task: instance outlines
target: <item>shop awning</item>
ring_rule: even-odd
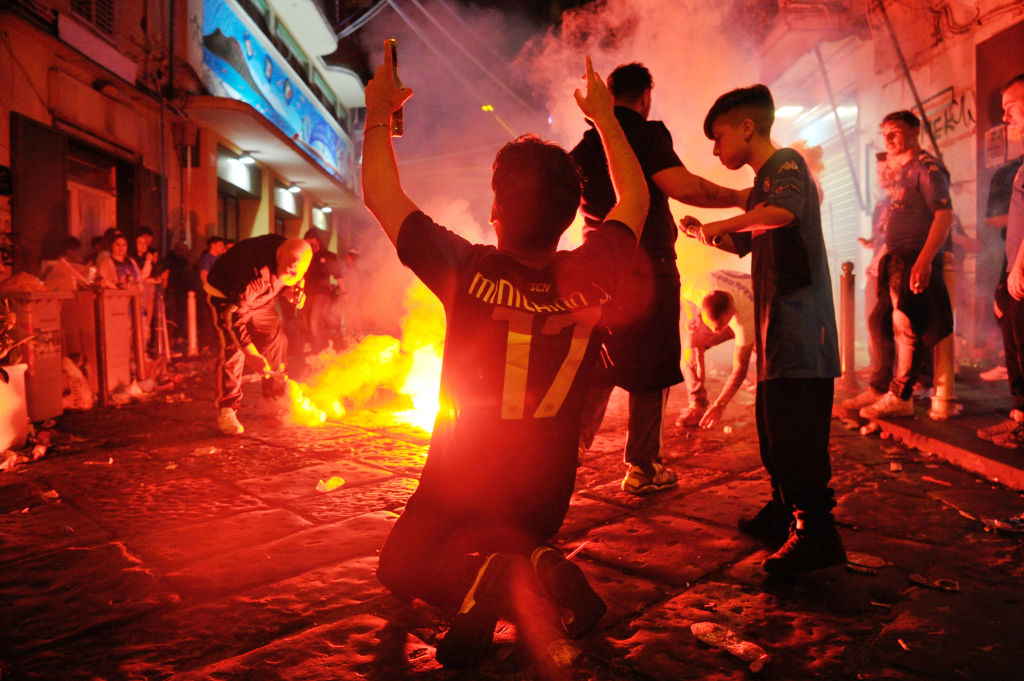
[[[268,167],[287,181],[298,183],[304,192],[313,196],[319,202],[341,209],[361,202],[354,191],[329,173],[321,166],[313,155],[287,136],[249,104],[234,99],[204,95],[189,95],[185,111],[189,118],[211,129],[240,149],[251,154],[260,164]]]

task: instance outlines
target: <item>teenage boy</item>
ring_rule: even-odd
[[[786,535],[785,543],[763,561],[763,569],[770,574],[787,575],[844,563],[846,556],[831,513],[834,504],[828,446],[834,379],[840,372],[832,293],[815,186],[801,155],[792,149],[778,149],[769,139],[775,111],[772,95],[765,85],[757,85],[728,92],[717,99],[704,121],[704,134],[714,142],[714,154],[732,171],[749,164],[756,174],[746,214],[700,226],[700,241],[742,255],[751,252],[756,331],[755,344],[759,359],[755,408],[762,462],[770,476],[773,497],[754,518],[740,520],[740,530],[775,543]],[[687,217],[686,223],[699,226],[696,220]]]
[[[605,604],[590,587],[580,569],[545,544],[555,536],[565,516],[574,485],[580,417],[602,339],[598,330],[602,307],[630,267],[649,201],[643,174],[614,115],[611,96],[587,59],[587,94],[574,93],[581,110],[597,126],[607,151],[618,201],[594,236],[574,252],[556,252],[559,237],[572,221],[580,204],[581,182],[577,168],[565,150],[531,135],[518,138],[500,149],[493,164],[491,218],[498,246],[473,244],[431,221],[402,189],[390,133],[390,117],[413,93],[394,84],[389,55],[365,90],[367,108],[363,160],[364,201],[396,248],[400,259],[442,300],[448,322],[441,376],[441,404],[420,483],[381,549],[378,579],[396,595],[459,609],[437,651],[437,660],[448,667],[471,667],[488,655],[498,617],[511,617],[530,635],[522,616],[526,600],[552,612],[548,597],[568,612],[562,622],[570,635],[586,633],[605,612]]]

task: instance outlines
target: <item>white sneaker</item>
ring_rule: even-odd
[[[869,388],[855,396],[842,401],[840,405],[843,409],[852,410],[859,410],[864,407],[870,406],[879,400],[884,395],[869,387]]]
[[[903,400],[891,392],[887,392],[874,403],[859,410],[859,416],[869,419],[914,416],[914,405],[911,399]]]
[[[238,420],[236,410],[229,407],[223,407],[220,411],[217,421],[220,429],[225,435],[239,435],[244,433],[244,427]]]

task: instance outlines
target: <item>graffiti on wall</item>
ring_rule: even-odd
[[[922,104],[930,126],[937,142],[962,133],[970,133],[974,131],[977,121],[975,95],[974,90],[967,90],[957,93],[952,85],[924,100]]]

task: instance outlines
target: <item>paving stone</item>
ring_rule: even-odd
[[[386,512],[374,512],[328,525],[314,527],[266,544],[255,545],[202,560],[167,575],[167,579],[182,593],[194,599],[215,597],[248,589],[258,584],[283,580],[324,565],[353,558],[360,555],[375,555],[382,544],[396,516]]]
[[[770,498],[770,487],[762,481],[742,480],[734,480],[720,485],[714,485],[686,495],[681,499],[678,506],[679,510],[688,516],[708,520],[725,527],[734,528],[741,517],[751,516],[763,507]]]
[[[228,481],[232,481],[260,477],[332,460],[334,457],[323,454],[315,454],[301,448],[290,449],[267,444],[259,440],[243,437],[209,440],[196,443],[186,449],[180,447],[158,450],[153,453],[168,462],[183,467],[194,475],[202,475]]]
[[[720,563],[730,562],[744,552],[744,547],[726,532],[703,524],[666,515],[655,515],[648,518],[627,517],[620,523],[595,529],[591,534],[593,540],[582,549],[588,557],[614,567],[632,572],[657,581],[677,585],[691,583],[718,568]]]
[[[357,460],[387,469],[396,475],[413,476],[419,477],[426,459],[427,447],[391,439],[381,438],[375,441],[369,439],[354,446],[353,457]]]
[[[160,585],[146,569],[130,556],[121,544],[109,543],[95,546],[66,548],[9,564],[0,573],[0,621],[10,623],[5,629],[5,647],[16,649],[48,647],[63,638],[125,622],[147,611],[178,602],[178,596]]]
[[[125,541],[128,548],[146,562],[164,572],[169,572],[210,556],[228,552],[246,547],[260,545],[309,528],[312,523],[291,512],[279,509],[267,509],[238,514],[185,525],[158,532],[137,535]]]
[[[288,508],[317,523],[332,523],[369,512],[382,510],[396,512],[403,508],[418,485],[418,479],[405,477],[392,477],[379,482],[349,487],[347,478],[345,485],[329,492],[309,496],[287,502]]]
[[[352,488],[387,479],[391,474],[378,468],[374,468],[352,461],[339,460],[332,462],[310,466],[266,476],[237,481],[237,485],[254,496],[270,503],[285,503],[305,497],[315,496],[322,493],[316,489],[321,481],[326,482],[333,477],[343,478],[345,487]]]
[[[114,539],[113,534],[95,523],[81,511],[62,503],[47,502],[29,507],[25,512],[15,511],[0,514],[0,565],[60,549],[74,546],[82,548],[106,543]]]
[[[954,510],[942,506],[939,502],[931,500],[927,504],[911,493],[892,491],[896,484],[866,483],[851,492],[838,498],[834,514],[837,521],[861,529],[868,529],[910,539],[943,545],[955,542],[966,532],[973,529],[973,525]]]
[[[572,497],[567,515],[557,535],[561,538],[574,538],[574,545],[586,539],[586,534],[596,527],[600,527],[617,518],[622,516],[626,511],[623,507],[600,500],[577,494]]]
[[[73,490],[58,490],[71,503],[89,507],[89,516],[98,524],[127,538],[143,535],[197,522],[267,508],[261,501],[232,487],[205,478],[182,478],[163,482],[137,482],[134,486],[120,490],[90,490],[77,484]]]
[[[171,676],[170,681],[201,681],[231,678],[287,679],[291,681],[323,681],[331,679],[358,681],[372,679],[395,679],[440,668],[434,659],[432,647],[404,632],[398,631],[386,620],[371,614],[359,614],[345,621],[311,629],[288,639],[280,640],[246,655],[231,659],[195,672]]]

